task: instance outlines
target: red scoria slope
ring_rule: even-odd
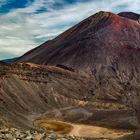
[[[57,65],[59,64],[67,66],[82,71],[93,71],[93,68],[97,68],[100,64],[106,66],[111,66],[115,67],[116,63],[120,66],[120,65],[128,67],[133,67],[134,62],[136,66],[140,66],[139,59],[140,61],[140,25],[135,21],[125,18],[119,16],[112,13],[106,12],[100,12],[86,19],[80,23],[63,33],[54,39],[45,43],[22,56],[17,62],[22,62],[26,61],[41,64]]]

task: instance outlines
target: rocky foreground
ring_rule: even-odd
[[[2,128],[4,129],[0,129],[0,140],[108,140],[110,139],[99,138],[101,139],[87,138],[81,138],[74,136],[58,135],[53,132],[48,134],[43,132],[41,133],[40,131],[40,133],[36,131],[22,131],[18,129],[12,128]]]

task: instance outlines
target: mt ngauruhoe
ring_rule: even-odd
[[[134,64],[139,65],[140,33],[140,25],[138,21],[129,20],[133,17],[137,17],[138,20],[138,15],[130,13],[130,17],[128,13],[120,13],[123,17],[107,12],[100,12],[86,19],[77,25],[68,30],[60,35],[54,39],[45,43],[22,56],[17,62],[31,62],[39,64],[53,65],[57,65],[59,64],[83,71],[92,70],[99,66],[99,62],[103,66],[107,67],[111,66],[114,68],[116,64],[121,67],[125,65],[128,67]],[[130,19],[124,18],[126,14]]]
[[[100,12],[84,20],[70,29],[61,34],[53,40],[48,41],[36,48],[26,53],[11,64],[0,63],[0,80],[1,84],[0,89],[0,115],[9,122],[12,126],[19,127],[23,129],[34,129],[39,130],[40,127],[44,128],[46,126],[37,123],[36,120],[52,120],[71,123],[74,124],[84,124],[80,127],[86,127],[84,128],[79,128],[75,134],[73,130],[67,134],[74,134],[82,136],[96,137],[117,138],[124,135],[129,131],[131,135],[133,130],[139,132],[140,122],[140,43],[140,15],[130,12],[122,12],[117,15],[109,12]],[[83,133],[79,129],[83,130],[89,126],[91,127],[96,126],[106,128],[109,132],[104,131],[105,135],[97,135],[90,131]],[[112,129],[113,131],[111,136],[108,129]]]

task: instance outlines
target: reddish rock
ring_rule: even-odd
[[[115,64],[120,69],[127,68],[131,68],[135,66],[138,67],[140,66],[139,59],[140,61],[140,50],[139,52],[140,44],[140,24],[132,20],[125,18],[119,16],[112,13],[106,12],[100,12],[86,19],[65,32],[60,35],[54,39],[50,41],[45,43],[22,56],[17,62],[26,62],[26,61],[35,63],[39,64],[60,65],[66,66],[75,69],[82,71],[90,72],[92,71],[101,65],[107,67],[109,66],[114,68]]]

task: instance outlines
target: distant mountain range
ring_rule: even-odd
[[[18,58],[18,57],[14,58],[1,60],[2,62],[9,63],[15,62]]]

